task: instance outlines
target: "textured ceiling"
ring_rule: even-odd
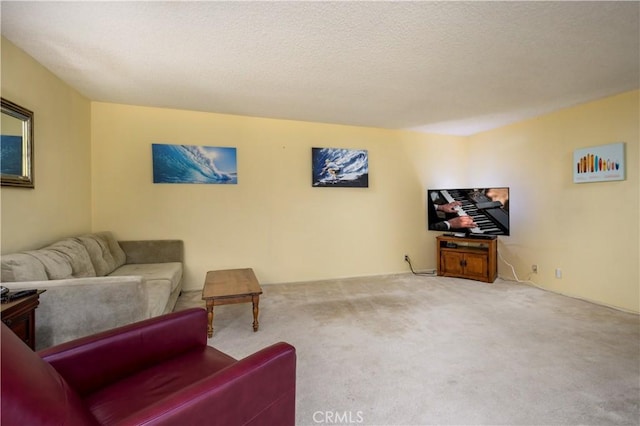
[[[640,2],[177,2],[1,2],[1,34],[91,100],[254,116],[466,135],[640,87]]]

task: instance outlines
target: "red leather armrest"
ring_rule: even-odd
[[[295,348],[287,343],[280,342],[255,353],[231,365],[211,376],[202,379],[182,391],[162,400],[131,417],[124,419],[123,424],[172,425],[180,424],[233,425],[262,425],[269,424],[282,426],[295,425],[295,401],[296,359]]]
[[[79,339],[46,349],[37,353],[55,368],[80,395],[84,395],[137,371],[146,365],[157,363],[199,346],[206,346],[207,315],[205,310],[198,307],[153,318]]]

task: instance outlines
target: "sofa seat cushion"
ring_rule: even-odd
[[[155,317],[171,311],[166,307],[171,297],[171,283],[167,280],[161,279],[163,280],[149,280],[145,281],[145,285],[147,296],[147,302],[146,313],[148,317]]]
[[[153,317],[167,313],[167,304],[170,299],[171,294],[179,288],[182,278],[182,263],[178,262],[169,262],[167,263],[137,264],[125,264],[111,273],[110,276],[142,276],[145,280],[145,285],[148,299],[147,312],[148,317]]]
[[[120,267],[111,273],[110,276],[127,276],[138,275],[143,277],[148,281],[166,280],[170,282],[170,292],[174,291],[179,285],[182,279],[182,271],[183,273],[182,263],[178,262],[169,262],[165,263],[133,264],[126,264]]]
[[[236,362],[235,359],[211,347],[206,346],[191,351],[142,371],[90,395],[85,396],[84,400],[90,411],[102,425],[126,423],[126,418],[142,410],[154,405],[162,406],[162,401],[167,399],[177,392],[184,392],[191,385],[195,385],[202,380],[212,380],[209,376]],[[160,411],[158,415],[164,414]]]

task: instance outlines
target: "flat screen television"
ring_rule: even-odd
[[[427,217],[429,230],[451,232],[468,236],[475,236],[510,235],[509,206],[509,187],[492,187],[490,188],[427,189]]]

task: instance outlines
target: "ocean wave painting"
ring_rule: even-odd
[[[22,176],[23,174],[22,162],[23,156],[23,140],[21,136],[1,135],[0,138],[0,171],[2,174]]]
[[[312,185],[315,187],[368,187],[368,150],[363,150],[344,149],[334,148],[312,148]]]
[[[152,144],[153,172],[153,183],[160,183],[221,184],[237,184],[237,157],[236,148],[182,145],[158,144]]]

